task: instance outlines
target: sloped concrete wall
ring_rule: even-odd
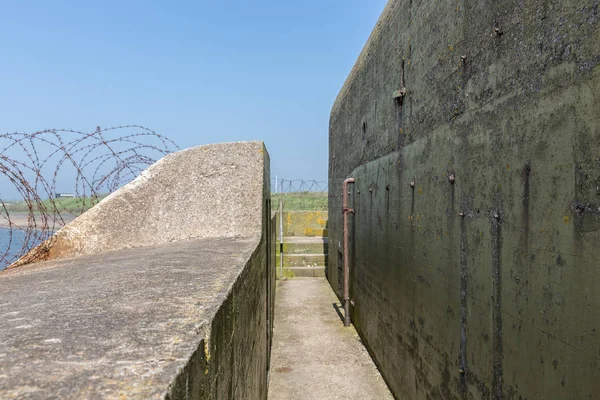
[[[0,398],[49,398],[240,399],[266,399],[272,334],[275,288],[273,220],[271,214],[269,158],[262,141],[204,146],[173,154],[155,164],[137,180],[119,191],[61,231],[46,253],[52,259],[40,262],[23,263],[0,273],[0,365]]]
[[[341,184],[350,175],[356,179],[351,200],[357,214],[350,217],[350,243],[352,316],[357,329],[396,396],[409,399],[593,399],[600,390],[599,274],[600,210],[600,11],[598,1],[456,1],[452,2],[391,0],[333,106],[330,123],[329,198],[330,253],[328,275],[332,287],[340,290],[342,241]],[[407,95],[394,98],[404,86]]]
[[[147,169],[136,179],[102,200],[99,204],[63,228],[50,240],[15,265],[19,265],[34,259],[55,259],[93,254],[125,248],[155,245],[181,240],[215,237],[250,236],[260,231],[263,222],[261,213],[255,212],[263,206],[256,194],[262,191],[264,145],[260,142],[209,144],[168,155]]]

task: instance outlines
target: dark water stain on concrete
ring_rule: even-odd
[[[396,99],[395,109],[395,113],[397,124],[397,139],[396,150],[401,150],[404,146],[405,134],[404,130],[403,115],[403,99]],[[400,89],[402,89],[404,85],[404,61],[403,59],[401,64],[400,85]]]
[[[499,206],[492,213],[491,220],[492,252],[493,297],[493,326],[492,330],[493,342],[493,367],[492,400],[501,400],[503,397],[503,366],[502,362],[503,354],[503,342],[502,338],[503,334],[502,319],[502,287],[501,260],[502,244],[501,213]]]
[[[530,228],[529,224],[530,216],[530,192],[531,190],[530,185],[531,167],[531,163],[527,162],[524,167],[522,173],[523,187],[522,204],[523,210],[522,221],[524,232],[524,237],[523,241],[524,249],[523,248],[525,260],[529,252],[529,232]]]
[[[467,296],[468,284],[467,253],[468,249],[467,242],[466,218],[462,217],[460,225],[460,375],[459,390],[464,399],[467,394],[468,365],[467,354],[467,336],[468,294]]]

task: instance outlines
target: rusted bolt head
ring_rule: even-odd
[[[411,188],[414,188],[415,186],[415,180],[412,180],[410,184]]]
[[[455,176],[454,174],[450,174],[448,177],[448,181],[451,183],[454,183],[455,181]]]

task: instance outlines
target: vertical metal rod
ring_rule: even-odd
[[[349,263],[348,250],[349,246],[348,243],[349,239],[348,224],[348,214],[354,213],[354,209],[348,208],[348,184],[356,182],[354,178],[348,178],[343,183],[343,207],[342,211],[343,215],[344,233],[344,247],[343,251],[344,267],[343,293],[344,309],[344,326],[349,327],[351,322],[350,319],[350,310],[349,287]]]
[[[280,278],[283,279],[283,270],[284,250],[283,227],[283,199],[284,198],[280,197],[279,202],[279,230],[280,252]]]

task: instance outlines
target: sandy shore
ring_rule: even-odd
[[[25,213],[10,213],[10,222],[4,214],[0,216],[0,228],[10,228],[12,223],[12,228],[22,229],[26,229],[28,225],[29,218],[29,214]],[[54,218],[51,214],[49,217],[48,224],[51,229],[53,226],[55,231],[61,228],[75,219],[76,217],[75,215],[67,214],[62,214],[62,222],[59,217]],[[44,224],[39,215],[35,215],[35,223],[37,227],[41,227]]]

